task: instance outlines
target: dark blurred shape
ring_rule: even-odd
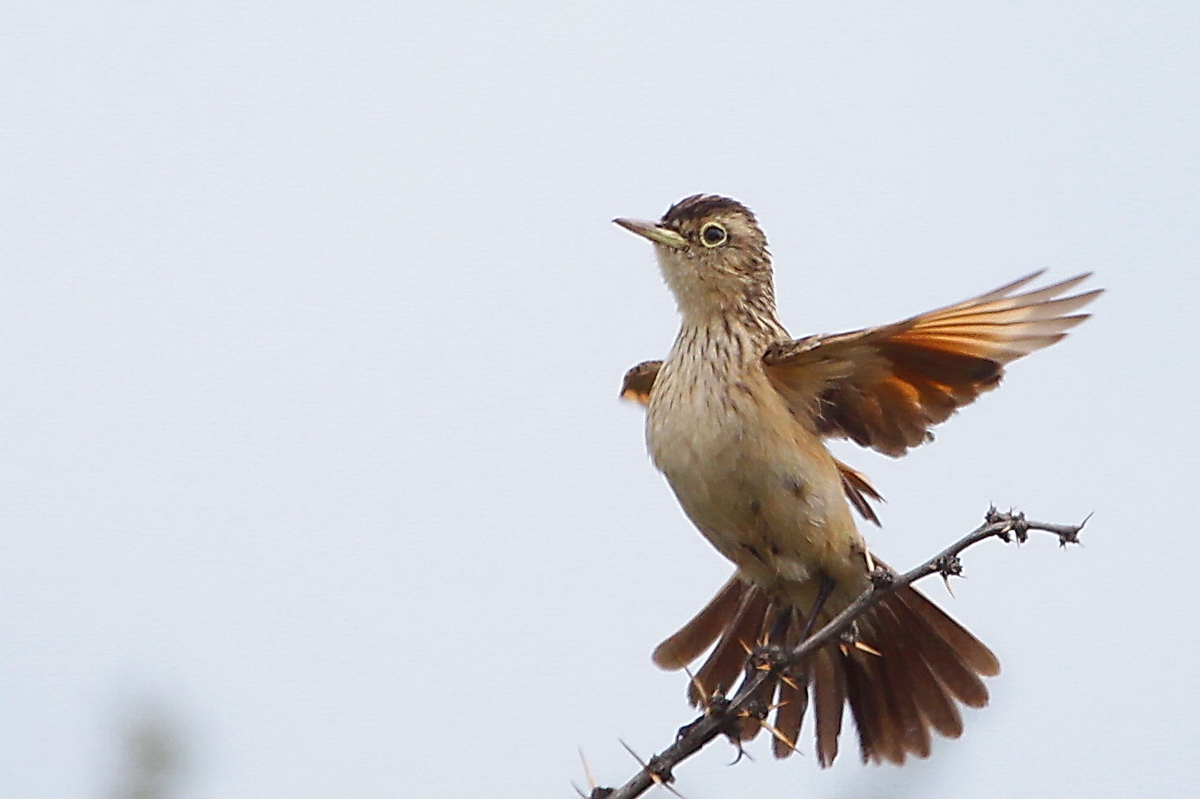
[[[185,769],[185,737],[178,723],[157,703],[145,703],[131,713],[124,725],[121,762],[116,788],[108,795],[113,799],[168,799],[177,795]]]

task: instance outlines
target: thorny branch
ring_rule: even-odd
[[[763,720],[768,709],[762,706],[758,692],[775,675],[804,659],[825,645],[843,637],[856,619],[894,591],[931,575],[940,574],[946,579],[963,573],[959,555],[969,547],[993,537],[1009,542],[1024,543],[1033,529],[1057,535],[1061,547],[1078,541],[1078,535],[1088,519],[1076,526],[1030,521],[1019,511],[1000,512],[993,507],[989,509],[981,526],[938,554],[910,571],[899,574],[878,567],[872,574],[872,586],[821,629],[790,650],[771,653],[756,652],[750,657],[763,659],[761,664],[751,663],[754,675],[745,679],[733,697],[710,696],[703,714],[683,729],[674,743],[641,765],[637,774],[619,788],[593,787],[587,799],[635,799],[655,784],[667,786],[674,780],[673,769],[719,736],[726,735],[737,742],[736,726],[739,720],[751,715]]]

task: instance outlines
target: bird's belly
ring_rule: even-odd
[[[819,440],[804,432],[785,409],[765,408],[746,399],[746,407],[739,405],[741,398],[691,392],[691,398],[666,402],[658,409],[653,401],[647,420],[647,442],[654,464],[663,472],[687,515],[710,542],[748,577],[763,585],[809,579],[819,571],[839,579],[848,567],[861,572],[853,552],[862,550],[861,540],[850,516],[834,461]]]

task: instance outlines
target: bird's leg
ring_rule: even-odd
[[[794,610],[790,605],[785,605],[779,609],[773,624],[768,634],[767,645],[784,646],[788,630],[793,620]]]
[[[824,605],[831,595],[836,585],[835,580],[822,572],[818,593],[811,612],[808,616],[798,642],[804,642],[813,632],[818,616]]]

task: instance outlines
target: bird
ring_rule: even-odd
[[[625,374],[620,395],[646,406],[645,440],[652,463],[661,471],[686,515],[710,543],[737,568],[705,608],[653,650],[653,663],[664,669],[682,669],[710,652],[689,683],[689,701],[700,706],[733,687],[755,645],[793,646],[836,615],[871,585],[871,572],[887,566],[870,553],[851,511],[878,525],[871,503],[882,499],[866,476],[832,456],[825,441],[841,437],[894,458],[932,439],[931,428],[1000,383],[1006,364],[1057,342],[1090,315],[1078,312],[1103,291],[1072,292],[1090,273],[1031,289],[1041,270],[979,296],[890,324],[838,334],[793,339],[778,319],[768,242],[753,212],[735,199],[699,193],[673,204],[657,222],[618,218],[614,223],[650,241],[682,322],[666,359],[639,363]],[[775,709],[772,752],[781,758],[795,752],[807,707],[813,706],[813,737],[818,763],[827,768],[837,757],[845,704],[850,705],[863,762],[903,764],[909,756],[929,757],[934,733],[955,739],[964,731],[960,706],[983,708],[990,697],[982,679],[999,674],[999,662],[989,647],[910,585],[890,594],[856,621],[853,642],[831,642],[772,686],[764,704]],[[767,721],[746,717],[735,737],[750,740]]]

